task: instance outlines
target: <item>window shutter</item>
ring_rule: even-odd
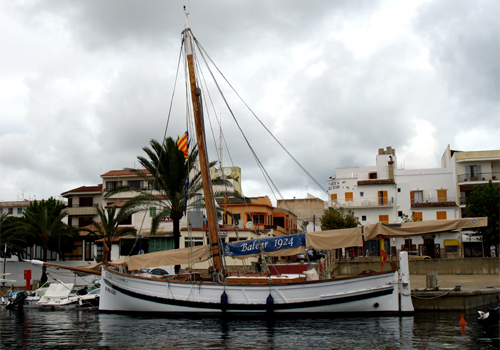
[[[414,194],[414,191],[410,191],[410,198],[412,205],[415,201]]]
[[[386,191],[382,191],[383,193],[383,204],[386,205],[388,204],[388,192]]]
[[[379,215],[379,222],[388,223],[389,223],[389,215]]]
[[[351,201],[353,201],[353,192],[346,192],[345,195],[345,200],[346,202]]]
[[[413,216],[412,217],[413,221],[422,221],[422,212],[413,212]]]
[[[437,190],[438,203],[439,202],[446,202],[447,200],[447,190]]]
[[[438,220],[445,220],[447,219],[447,215],[446,211],[440,211],[436,212],[437,221]]]

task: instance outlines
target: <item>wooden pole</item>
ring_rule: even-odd
[[[218,240],[218,223],[215,208],[209,169],[209,164],[205,140],[204,127],[201,110],[201,100],[200,91],[197,87],[195,73],[190,27],[188,26],[187,13],[185,9],[185,20],[184,41],[185,51],[187,59],[191,93],[195,126],[199,155],[204,197],[206,207],[209,230],[209,234],[213,260],[215,271],[222,271],[222,265]]]

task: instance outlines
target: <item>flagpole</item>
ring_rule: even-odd
[[[380,238],[380,271],[383,272],[383,264],[384,266],[383,259],[383,250],[384,246],[383,237],[382,235]]]

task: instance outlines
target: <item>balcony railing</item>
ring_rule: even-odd
[[[438,207],[457,206],[456,199],[457,198],[451,197],[440,197],[436,198],[429,198],[420,200],[416,200],[410,204],[412,208],[433,207]]]
[[[496,180],[500,180],[500,172],[492,172],[488,173],[483,173],[471,175],[472,174],[461,174],[457,176],[458,178],[458,182],[471,182]]]
[[[345,208],[362,207],[376,207],[393,206],[394,202],[394,197],[369,197],[367,198],[354,199],[351,201],[345,201],[333,200],[332,203],[333,208],[337,209],[341,207]]]
[[[97,209],[95,206],[87,206],[83,207],[70,207],[65,209],[69,216],[80,215],[91,215],[93,216],[98,214]]]

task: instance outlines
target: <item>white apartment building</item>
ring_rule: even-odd
[[[22,217],[25,210],[30,204],[30,200],[23,200],[21,201],[6,201],[0,202],[0,215],[6,214],[11,216],[18,217]]]
[[[408,220],[434,220],[459,218],[460,214],[457,202],[457,189],[455,179],[455,174],[452,163],[447,164],[447,167],[427,169],[396,169],[397,157],[394,149],[388,146],[385,150],[379,149],[374,166],[368,166],[352,168],[336,168],[336,175],[328,180],[328,190],[330,197],[330,206],[337,209],[342,208],[353,211],[355,215],[363,226],[378,222],[393,223],[399,223]],[[407,250],[419,255],[425,255],[434,258],[460,256],[458,232],[450,232],[414,238],[386,240],[386,247],[390,245],[389,254],[394,256],[401,250]],[[373,254],[378,254],[378,242],[365,242],[365,246],[357,252],[364,255],[367,249]]]
[[[451,150],[449,145],[448,145],[441,159],[442,167],[451,168],[454,175],[456,190],[459,195],[457,203],[459,205],[461,216],[465,217],[466,200],[472,191],[474,186],[486,186],[491,181],[496,186],[500,186],[500,150],[468,151],[463,151]],[[463,247],[463,252],[465,257],[473,257],[488,256],[488,248],[484,246],[480,237],[473,235],[473,232],[467,230],[462,232],[461,240]]]

